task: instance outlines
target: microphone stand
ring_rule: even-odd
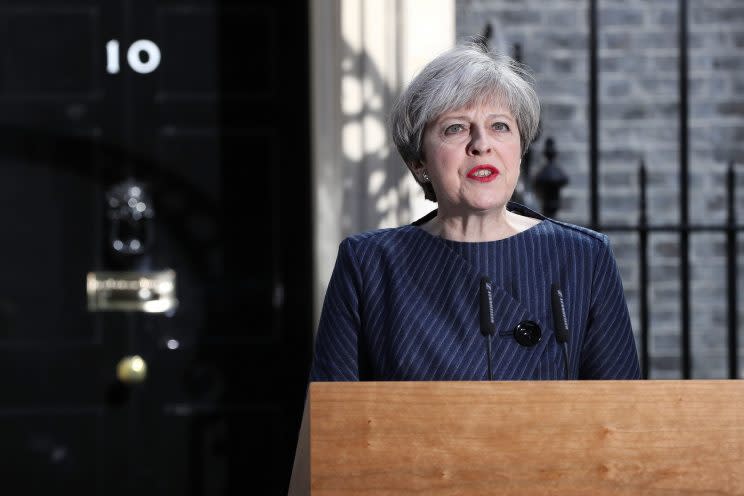
[[[493,306],[492,287],[490,278],[483,276],[480,281],[480,331],[486,337],[487,357],[487,372],[489,381],[493,381],[492,360],[492,339],[495,329]]]
[[[488,380],[491,381],[493,380],[492,367],[492,334],[485,337],[487,338],[487,366]]]
[[[568,321],[564,302],[563,295],[558,285],[554,283],[551,286],[551,303],[555,329],[555,338],[557,342],[561,347],[564,359],[565,377],[568,381],[570,368],[569,362],[568,347],[569,332]]]

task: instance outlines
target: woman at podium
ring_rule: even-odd
[[[521,159],[537,132],[540,108],[529,72],[514,60],[476,44],[464,44],[445,52],[427,64],[402,93],[391,114],[391,133],[400,155],[429,200],[437,203],[437,209],[409,225],[355,234],[342,241],[322,309],[310,377],[312,381],[393,380],[632,379],[640,377],[637,353],[620,276],[606,235],[546,217],[510,200],[518,182]]]

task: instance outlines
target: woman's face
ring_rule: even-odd
[[[521,152],[519,131],[516,121],[507,107],[498,103],[456,109],[443,114],[426,126],[423,139],[423,159],[421,164],[427,171],[437,198],[440,210],[443,214],[452,215],[486,212],[503,208],[511,197],[518,181]]]

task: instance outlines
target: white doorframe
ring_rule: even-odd
[[[341,240],[352,233],[408,223],[436,207],[424,199],[422,192],[407,172],[390,140],[387,123],[389,109],[400,90],[426,62],[455,43],[455,0],[308,0],[310,13],[311,79],[311,126],[314,256],[314,314],[316,323]]]

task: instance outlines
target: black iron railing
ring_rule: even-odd
[[[590,45],[590,82],[589,97],[590,119],[590,148],[589,152],[590,174],[590,197],[591,227],[604,232],[621,231],[635,231],[639,234],[640,334],[640,349],[643,377],[649,378],[649,349],[648,236],[650,232],[668,232],[677,233],[679,237],[680,269],[680,320],[681,376],[688,380],[692,374],[692,360],[691,341],[690,234],[697,232],[725,232],[727,237],[727,265],[728,377],[738,378],[738,365],[737,266],[737,232],[744,228],[737,225],[735,206],[735,191],[736,179],[733,161],[729,165],[727,176],[727,221],[725,225],[695,225],[690,223],[689,208],[689,144],[688,31],[688,0],[678,0],[679,94],[679,224],[649,226],[647,208],[646,170],[642,162],[639,171],[640,197],[639,201],[640,211],[637,227],[602,225],[599,216],[599,204],[598,183],[599,170],[598,149],[598,129],[599,121],[597,95],[599,73],[597,65],[598,41],[597,0],[589,0]]]
[[[643,378],[649,378],[651,360],[649,350],[650,337],[649,258],[649,234],[654,233],[672,233],[678,235],[679,245],[680,319],[680,376],[686,380],[692,377],[690,239],[692,234],[704,232],[726,233],[727,357],[728,378],[739,378],[737,287],[738,268],[737,259],[737,236],[744,226],[738,224],[735,205],[736,191],[735,163],[730,161],[726,176],[726,222],[722,224],[694,224],[690,223],[689,198],[689,135],[688,0],[678,0],[679,100],[679,166],[678,173],[680,222],[673,224],[650,225],[648,215],[647,172],[642,160],[638,171],[639,193],[639,214],[637,225],[615,225],[602,223],[600,216],[599,167],[599,110],[598,93],[599,83],[598,48],[598,0],[588,0],[589,46],[589,83],[588,87],[589,131],[588,155],[589,169],[589,226],[601,232],[633,232],[638,234],[640,355]],[[523,191],[531,188],[537,193],[544,213],[552,217],[560,206],[560,189],[566,181],[553,181],[538,188],[535,183],[536,176],[530,176],[530,152],[523,159]],[[552,138],[546,138],[546,168],[560,169],[554,163],[557,153]],[[514,57],[521,62],[521,47],[515,44]],[[490,36],[491,29],[489,25],[484,33],[485,43]]]
[[[738,379],[738,346],[737,283],[738,270],[737,257],[737,232],[744,230],[744,225],[738,225],[735,206],[736,184],[735,164],[732,160],[728,165],[726,202],[727,208],[727,218],[725,224],[693,224],[689,223],[649,225],[647,207],[647,177],[645,165],[641,162],[638,173],[640,194],[639,199],[639,216],[637,225],[600,225],[599,230],[603,232],[637,232],[639,237],[639,255],[640,343],[641,347],[640,354],[644,378],[649,376],[649,332],[648,259],[648,235],[655,232],[676,233],[686,242],[680,245],[680,266],[688,265],[688,272],[680,271],[681,276],[686,275],[685,284],[681,284],[681,315],[687,315],[687,336],[682,326],[681,347],[682,352],[681,371],[684,378],[691,378],[691,351],[689,331],[690,299],[689,270],[689,236],[694,233],[710,232],[726,234],[727,306],[728,377]]]

